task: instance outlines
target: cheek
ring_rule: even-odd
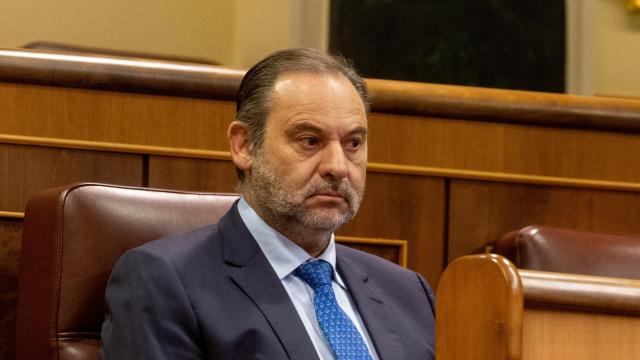
[[[366,179],[366,163],[362,164],[354,164],[351,173],[351,181],[354,185],[359,187],[363,187],[364,184]]]
[[[315,167],[309,162],[299,162],[297,163],[290,163],[284,164],[280,168],[282,172],[280,175],[287,182],[289,186],[301,187],[310,182],[315,174]]]

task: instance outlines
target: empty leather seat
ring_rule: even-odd
[[[507,233],[493,245],[493,252],[507,257],[518,268],[545,271],[638,279],[640,279],[640,236],[610,234],[554,228],[543,226],[529,226],[518,230]]]

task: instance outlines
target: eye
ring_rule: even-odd
[[[356,138],[351,138],[347,140],[347,147],[351,150],[355,150],[359,149],[362,143],[362,139],[360,138],[354,137]]]
[[[314,136],[305,136],[300,139],[300,141],[304,146],[309,147],[316,147],[320,142],[319,138],[318,138]]]

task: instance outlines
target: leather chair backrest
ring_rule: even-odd
[[[105,287],[113,265],[123,252],[146,242],[172,234],[180,233],[216,222],[231,206],[238,196],[229,194],[196,193],[96,184],[76,184],[39,193],[30,199],[26,208],[20,266],[18,304],[17,308],[16,351],[18,359],[97,359],[99,355],[101,325],[103,321]]]
[[[508,258],[518,268],[545,271],[613,277],[636,279],[640,279],[640,236],[607,234],[563,229],[541,226],[530,226],[506,234],[494,244],[492,251]]]

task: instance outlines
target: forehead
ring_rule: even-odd
[[[366,119],[366,110],[363,99],[348,78],[339,73],[288,72],[287,72],[278,76],[274,82],[269,98],[270,111],[275,111],[300,109],[330,111],[344,111],[356,113]]]

